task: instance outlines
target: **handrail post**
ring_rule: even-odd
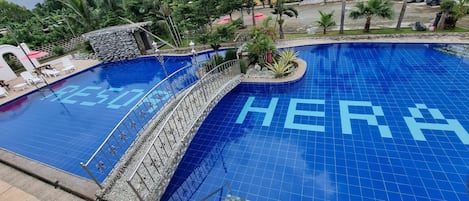
[[[101,189],[103,189],[102,185],[99,183],[95,176],[91,173],[87,167],[87,165],[82,162],[80,162],[81,167],[85,170],[85,171],[93,180],[99,187]]]

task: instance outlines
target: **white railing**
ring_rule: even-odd
[[[86,163],[79,163],[92,180],[93,179],[100,188],[102,188],[101,182],[105,179],[140,133],[146,128],[148,123],[155,117],[159,110],[165,106],[171,99],[176,97],[175,93],[191,86],[198,80],[196,73],[198,69],[196,66],[189,65],[178,70],[161,81],[139,100],[135,105],[119,122],[109,134],[103,142]]]
[[[151,142],[151,146],[149,146],[126,182],[128,183],[137,196],[141,201],[151,199],[156,193],[158,186],[165,182],[168,182],[168,175],[172,175],[185,149],[189,145],[191,136],[195,131],[193,129],[206,109],[210,103],[218,94],[223,87],[241,73],[238,60],[232,60],[219,65],[214,68],[204,75],[180,100],[171,112],[154,137]]]

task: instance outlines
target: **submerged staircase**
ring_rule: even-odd
[[[453,45],[447,45],[449,46],[434,48],[437,50],[441,52],[465,58],[469,58],[469,45],[455,44]]]
[[[235,196],[234,196],[230,194],[229,194],[225,197],[224,201],[248,201],[250,200],[245,199]]]

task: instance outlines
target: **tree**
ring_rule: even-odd
[[[445,27],[445,23],[449,15],[453,13],[456,5],[456,2],[452,0],[443,0],[440,5],[441,11],[441,16],[439,21],[437,25],[437,29],[444,29]]]
[[[327,13],[320,11],[319,12],[321,16],[320,20],[316,21],[317,22],[319,26],[323,28],[323,34],[326,34],[327,29],[332,26],[335,26],[336,24],[333,18],[334,11],[329,12],[331,13]]]
[[[341,15],[340,28],[339,33],[342,34],[344,33],[344,24],[345,14],[346,0],[342,0],[341,6],[342,4],[341,11]]]
[[[355,6],[357,10],[355,10],[350,13],[350,17],[353,19],[363,18],[364,16],[366,19],[366,21],[363,32],[370,32],[371,20],[373,16],[378,16],[383,18],[392,19],[394,14],[393,7],[393,3],[389,0],[370,0],[366,2],[358,2]]]
[[[10,3],[4,0],[0,0],[0,15],[1,13],[0,20],[0,24],[4,25],[15,22],[18,23],[23,23],[33,16],[31,12],[25,8],[13,3]]]
[[[261,26],[257,26],[253,27],[250,34],[253,36],[261,34],[264,35],[269,38],[274,42],[277,40],[277,32],[276,32],[274,27],[272,26],[271,25],[271,21],[273,20],[271,16],[269,16],[263,20],[261,24]]]
[[[298,16],[298,12],[295,8],[286,6],[284,5],[283,0],[277,0],[277,1],[275,5],[274,10],[272,13],[277,15],[277,22],[279,26],[279,33],[280,39],[284,39],[284,35],[283,28],[284,19],[282,17],[283,15],[287,15],[289,17],[294,17],[296,18]]]
[[[438,29],[451,29],[455,28],[457,21],[463,17],[467,15],[468,9],[465,5],[467,1],[468,0],[460,0],[456,1],[452,0],[445,0],[440,3],[441,12],[441,16],[437,26]]]
[[[398,21],[396,26],[396,30],[400,30],[401,25],[402,21],[403,20],[407,5],[407,0],[403,0],[403,4],[399,15]]]
[[[90,31],[95,29],[99,27],[97,25],[98,23],[98,18],[95,13],[93,8],[89,5],[87,0],[60,0],[67,8],[71,10],[74,16],[68,19],[76,23],[81,25],[84,29],[86,31]]]

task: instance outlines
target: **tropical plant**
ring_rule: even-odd
[[[226,51],[225,54],[225,61],[227,61],[237,59],[237,53],[236,49],[230,49]]]
[[[468,8],[465,5],[467,1],[468,0],[460,0],[456,1],[452,0],[443,0],[440,5],[441,10],[440,13],[440,17],[437,26],[438,29],[454,29],[458,20],[466,15],[467,15]]]
[[[350,17],[353,19],[363,18],[364,16],[366,19],[366,21],[363,32],[370,32],[371,20],[373,16],[377,16],[388,19],[392,19],[392,18],[394,14],[393,7],[393,3],[389,0],[369,0],[366,2],[358,2],[355,6],[356,10],[354,10],[350,13]]]
[[[265,61],[267,53],[274,54],[276,53],[277,49],[270,38],[262,34],[257,34],[252,41],[246,44],[246,47],[248,54],[249,52],[248,56],[250,63],[258,63],[262,66],[267,62]]]
[[[97,25],[99,21],[97,14],[89,4],[87,0],[58,0],[62,3],[69,9],[72,11],[73,16],[72,16],[68,19],[80,25],[84,28],[85,31],[90,31],[95,29],[99,27]]]
[[[291,48],[283,50],[279,54],[280,58],[278,59],[283,60],[284,60],[289,63],[292,63],[298,56],[298,52]]]
[[[241,73],[246,74],[247,70],[247,65],[245,61],[244,60],[240,60],[240,69]]]
[[[274,19],[270,16],[269,16],[262,21],[262,26],[255,26],[251,28],[251,35],[262,34],[268,37],[273,41],[276,41],[278,37],[277,34],[277,33],[274,27],[269,24],[271,24],[270,22]]]
[[[274,74],[276,78],[282,77],[290,73],[294,70],[293,65],[285,60],[281,59],[275,61],[271,64],[267,64],[267,69]]]
[[[52,52],[53,52],[57,55],[63,55],[64,53],[64,48],[60,46],[55,46],[52,48]]]
[[[396,30],[400,30],[401,25],[402,21],[403,20],[407,5],[407,0],[403,0],[403,5],[402,5],[398,20],[396,27]]]
[[[298,15],[298,11],[294,8],[289,6],[285,6],[283,0],[277,0],[276,5],[275,3],[274,11],[271,13],[277,15],[277,22],[279,26],[279,33],[280,39],[284,39],[285,36],[284,35],[283,26],[284,22],[283,15],[287,15],[289,17],[295,17],[295,19]]]
[[[336,25],[335,20],[334,22],[333,17],[334,11],[329,12],[331,13],[326,13],[322,11],[319,11],[319,12],[321,16],[320,20],[316,21],[317,22],[319,26],[323,28],[323,34],[326,34],[327,29],[331,27]]]

